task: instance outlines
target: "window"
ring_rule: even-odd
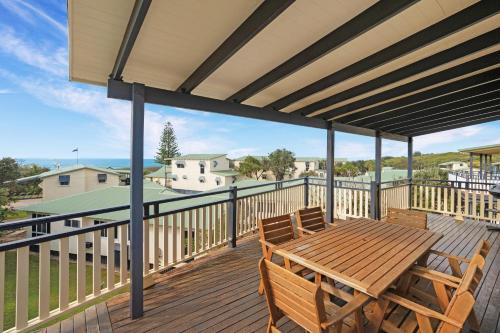
[[[109,222],[109,221],[98,220],[94,220],[94,225],[97,225]],[[101,237],[107,237],[108,231],[108,229],[102,229],[101,232]],[[118,229],[116,225],[114,228],[114,238],[117,239],[118,237]]]
[[[184,163],[176,163],[177,168],[184,168],[184,166],[185,168]]]
[[[98,180],[98,183],[106,183],[107,179],[107,174],[98,174],[97,176]]]
[[[205,165],[200,165],[200,174],[204,174],[205,172]]]
[[[305,162],[305,171],[309,171],[310,165],[310,163],[309,162]]]
[[[218,176],[215,180],[217,186],[220,186],[221,184],[221,180]]]
[[[80,227],[80,221],[75,219],[67,219],[64,221],[64,225],[65,227],[78,228]]]
[[[200,176],[199,178],[199,182],[201,183],[205,183],[205,181],[206,181],[204,176]]]
[[[70,175],[60,175],[59,178],[59,184],[62,186],[66,186],[70,184]]]
[[[51,233],[50,232],[50,223],[44,223],[40,224],[34,225],[32,227],[32,237],[38,236]],[[49,216],[48,214],[32,214],[32,218],[35,218]]]
[[[215,168],[216,166],[217,168],[218,162],[214,160],[212,163],[213,163],[213,167]]]
[[[187,175],[183,175],[182,178],[186,180],[188,179]]]

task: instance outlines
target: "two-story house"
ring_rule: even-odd
[[[172,189],[184,193],[191,193],[203,191],[225,186],[234,183],[238,175],[237,171],[230,169],[229,162],[226,154],[190,154],[181,156],[172,159]]]
[[[41,180],[40,186],[42,189],[42,200],[50,200],[86,192],[120,185],[120,174],[110,169],[99,168],[90,166],[78,165],[79,166],[66,167],[48,171],[37,175],[18,179],[17,182],[20,183],[36,180]]]

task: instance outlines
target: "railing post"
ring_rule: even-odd
[[[380,219],[380,184],[379,184],[375,181],[371,181],[370,186],[370,199],[371,197],[370,206],[370,215],[372,219]]]
[[[227,206],[227,217],[228,215],[227,223],[228,223],[227,227],[229,238],[228,243],[231,248],[236,247],[236,236],[237,206],[237,186],[230,186],[229,198],[230,200]]]
[[[309,204],[309,177],[306,176],[304,179],[304,187],[305,185],[304,194],[304,207],[307,208]]]

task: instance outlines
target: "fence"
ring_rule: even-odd
[[[55,216],[47,216],[0,224],[0,231],[60,224],[69,219],[80,219],[82,226],[69,231],[44,234],[0,245],[0,331],[5,329],[10,332],[31,328],[57,315],[129,284],[129,239],[128,230],[129,220],[105,221],[95,225],[88,225],[88,219],[103,214],[128,210],[128,205],[115,207]],[[165,199],[144,203],[143,238],[144,266],[143,273],[146,278],[156,272],[166,270],[203,254],[210,250],[227,244],[234,245],[237,237],[242,237],[257,230],[257,219],[292,213],[305,205],[326,208],[326,180],[319,178],[305,178],[253,186],[239,189],[233,188]],[[385,182],[380,184],[339,180],[334,182],[335,218],[360,217],[372,217],[372,193],[378,196],[381,217],[385,216],[388,208],[410,208],[410,194],[412,198],[411,208],[450,215],[455,215],[497,222],[496,214],[490,210],[500,203],[484,190],[472,183],[442,181],[416,180],[412,183],[407,180]],[[15,321],[11,322],[5,318],[6,270],[6,255],[16,256],[15,273],[15,309],[10,314]],[[30,274],[38,277],[38,297],[36,309],[29,306]],[[51,304],[50,290],[56,285],[58,290],[57,304]],[[37,271],[30,270],[30,256],[35,256],[39,263]],[[52,268],[57,270],[57,281],[53,280]],[[71,270],[76,270],[75,279],[71,277]]]

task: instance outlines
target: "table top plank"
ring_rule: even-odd
[[[361,218],[347,221],[312,235],[308,235],[277,247],[272,251],[275,253],[312,270],[374,297],[378,297],[419,258],[429,250],[442,236],[431,231],[418,229]]]

